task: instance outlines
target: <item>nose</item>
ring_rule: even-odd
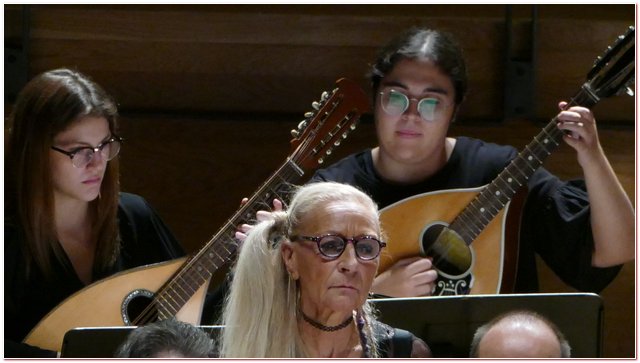
[[[94,149],[94,152],[88,164],[87,163],[88,168],[90,166],[102,165],[101,164],[106,161],[106,157],[103,153],[101,149]]]
[[[353,243],[347,243],[344,251],[339,258],[339,269],[343,272],[355,271],[356,266],[358,265],[358,261],[357,257]]]
[[[409,102],[409,104],[407,108],[403,114],[405,115],[409,115],[419,117],[421,117],[419,112],[418,110],[418,106],[419,100],[415,98],[408,98]]]

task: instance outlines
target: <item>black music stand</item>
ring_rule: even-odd
[[[516,294],[410,298],[371,299],[379,311],[380,320],[394,327],[409,330],[427,342],[436,358],[454,357],[459,358],[468,357],[470,343],[477,327],[504,312],[515,309],[527,309],[536,311],[553,321],[561,330],[571,345],[573,358],[597,358],[602,355],[603,301],[597,294],[579,293],[564,293],[562,294]],[[133,327],[100,327],[98,328],[77,328],[65,333],[61,356],[67,358],[111,358],[116,349],[126,338]],[[219,333],[221,326],[202,326],[215,339]]]
[[[523,294],[475,295],[440,297],[404,298],[372,299],[379,312],[379,320],[392,326],[410,331],[424,340],[430,346],[435,358],[453,357],[458,358],[469,357],[470,343],[477,328],[501,313],[517,309],[526,309],[536,311],[553,321],[563,333],[571,346],[571,358],[597,358],[601,356],[602,348],[603,317],[604,311],[602,299],[595,293],[561,293],[559,294]]]

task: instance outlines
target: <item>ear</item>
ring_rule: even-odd
[[[284,262],[286,268],[291,277],[295,280],[299,278],[297,258],[296,259],[297,254],[295,252],[293,247],[290,242],[284,241],[281,245],[281,250],[282,258]]]

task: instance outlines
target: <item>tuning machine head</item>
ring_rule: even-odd
[[[313,101],[311,105],[313,110],[309,111],[304,114],[305,119],[301,121],[298,125],[296,129],[291,130],[291,135],[295,138],[299,137],[303,133],[305,129],[308,125],[308,121],[314,117],[315,117],[317,111],[319,111],[326,101],[330,98],[330,94],[325,90],[321,95],[319,101]],[[332,94],[338,90],[337,88],[332,91]]]
[[[634,90],[630,87],[626,87],[626,93],[628,96],[632,96],[633,97],[635,93],[634,94]]]
[[[633,97],[635,94],[634,89],[629,85],[626,86],[621,88],[617,94],[618,95],[626,94],[627,95]]]

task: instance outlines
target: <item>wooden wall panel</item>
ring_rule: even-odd
[[[48,5],[31,7],[31,37],[30,54],[32,75],[59,66],[75,67],[91,75],[117,97],[124,110],[206,112],[303,112],[310,97],[342,76],[354,79],[367,88],[365,75],[378,47],[410,25],[424,25],[452,32],[460,40],[469,61],[470,95],[459,115],[461,120],[502,120],[505,49],[505,5],[348,5],[274,5],[270,6],[228,5],[141,5],[135,6],[113,5]],[[554,110],[558,99],[571,97],[582,83],[591,63],[634,19],[633,5],[580,5],[568,6],[538,5],[539,20],[535,43],[538,51],[535,118],[545,120]],[[629,122],[634,100],[624,100],[603,108],[604,121]],[[530,10],[529,5],[514,6],[514,31],[518,42],[525,43],[528,17],[520,15]],[[514,48],[528,48],[529,44],[514,44]]]

